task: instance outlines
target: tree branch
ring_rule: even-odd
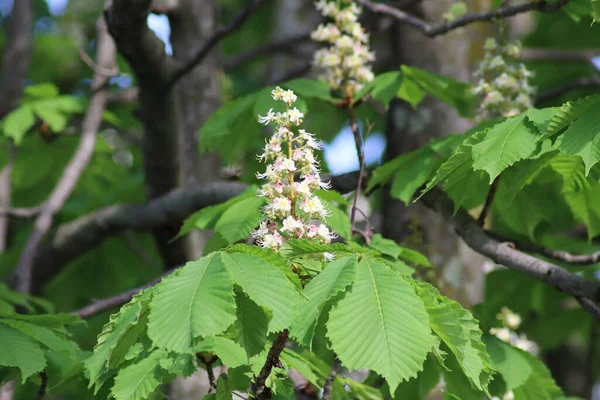
[[[591,63],[593,58],[600,55],[600,51],[596,50],[577,50],[557,49],[535,48],[525,48],[521,50],[520,59],[524,61],[541,61],[564,62],[582,62]]]
[[[357,207],[358,197],[359,197],[365,170],[364,153],[363,144],[358,124],[356,120],[354,110],[350,104],[348,107],[348,111],[350,127],[352,131],[354,139],[355,148],[359,162],[359,175],[357,185],[355,190],[355,194],[352,206],[350,219],[352,227],[354,228]]]
[[[227,25],[219,28],[212,36],[207,39],[205,43],[197,52],[193,58],[174,71],[168,82],[168,87],[172,87],[176,82],[196,67],[221,40],[242,25],[252,13],[267,1],[265,0],[249,0],[248,4],[243,11],[239,14]]]
[[[129,302],[132,298],[135,295],[144,289],[158,284],[164,277],[172,273],[179,267],[175,267],[167,271],[155,279],[141,286],[129,290],[114,296],[98,300],[94,300],[91,304],[71,313],[77,315],[83,319],[87,319],[108,310],[119,307]]]
[[[54,276],[69,262],[100,244],[106,237],[119,234],[127,230],[140,231],[153,231],[170,224],[177,224],[196,210],[212,205],[221,203],[241,193],[248,186],[234,182],[215,182],[188,189],[177,189],[144,205],[114,205],[89,214],[60,226],[52,239],[39,255],[36,260],[34,271],[35,275],[36,291],[46,282]]]
[[[553,12],[565,6],[570,0],[562,0],[552,3],[548,3],[544,1],[534,1],[514,6],[506,7],[502,7],[492,11],[466,14],[459,17],[451,21],[445,22],[438,25],[431,25],[425,21],[399,9],[390,6],[383,3],[375,3],[369,0],[357,0],[355,1],[375,13],[387,15],[392,17],[401,22],[406,23],[420,31],[427,37],[434,37],[445,34],[451,31],[468,25],[475,22],[488,21],[499,19],[512,17],[530,11]]]
[[[289,330],[282,330],[277,337],[268,353],[267,358],[256,380],[255,390],[256,398],[258,400],[270,400],[273,394],[270,388],[266,386],[266,381],[274,367],[282,368],[279,357],[285,346],[289,334]]]
[[[512,243],[520,250],[539,254],[551,259],[569,264],[582,266],[594,264],[600,262],[600,251],[589,254],[574,254],[565,251],[550,249],[533,243],[507,238],[492,232],[486,232],[489,236],[494,238],[499,241]]]
[[[72,192],[85,168],[89,162],[95,150],[96,136],[102,120],[107,98],[106,89],[95,91],[91,98],[87,111],[82,124],[82,135],[78,146],[74,154],[35,221],[32,232],[29,237],[23,251],[15,272],[17,290],[24,293],[30,293],[32,286],[32,273],[34,261],[37,255],[42,240],[52,225],[54,215],[60,210]],[[100,18],[97,25],[97,64],[104,69],[111,69],[115,63],[115,46],[108,33],[104,19]],[[103,87],[107,81],[107,77],[95,74],[92,83],[92,89]]]
[[[475,220],[464,210],[460,209],[454,215],[454,203],[442,191],[435,189],[426,194],[423,198],[423,202],[430,208],[439,213],[449,222],[454,224],[457,234],[475,251],[489,258],[493,261],[545,283],[560,291],[567,293],[579,298],[586,298],[595,301],[600,300],[600,282],[588,280],[572,273],[558,266],[536,258],[512,248],[505,243],[501,243],[487,235]]]
[[[37,207],[25,208],[14,207],[10,208],[0,208],[0,216],[10,216],[14,217],[27,219],[28,218],[32,218],[36,216],[42,212],[43,206],[35,206]]]

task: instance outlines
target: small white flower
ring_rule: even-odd
[[[318,233],[318,227],[315,225],[311,224],[310,226],[309,224],[307,236],[309,238],[314,238]]]
[[[301,182],[296,182],[294,188],[296,192],[300,194],[304,197],[307,197],[311,195],[311,190],[307,182],[305,180]]]
[[[275,100],[282,100],[284,92],[284,91],[281,87],[277,86],[276,88],[271,91],[272,98]]]
[[[267,234],[268,234],[269,230],[268,231],[267,223],[266,221],[262,221],[259,226],[256,230],[252,232],[252,236],[256,238],[257,237],[262,237]]]
[[[293,123],[299,126],[302,122],[302,118],[304,117],[304,114],[300,112],[297,108],[293,108],[293,109],[288,110],[287,115],[291,123]]]
[[[274,198],[270,205],[273,211],[283,213],[289,213],[291,210],[291,202],[288,198],[284,197],[276,197],[278,198]]]
[[[504,327],[500,328],[494,328],[490,329],[490,334],[491,334],[495,336],[501,340],[505,342],[510,342],[511,336],[511,332],[508,328]]]
[[[329,262],[334,260],[336,256],[335,253],[324,252],[323,255],[326,261],[330,261]]]
[[[341,49],[350,49],[355,45],[354,41],[350,36],[346,35],[342,35],[341,37],[337,39],[335,43],[336,47],[337,47]]]
[[[283,93],[281,95],[281,100],[283,100],[286,104],[290,105],[294,103],[297,99],[297,96],[290,90],[286,90],[288,91],[283,91]]]
[[[291,216],[289,216],[284,219],[282,223],[283,227],[281,229],[282,232],[296,232],[297,230],[302,232],[304,229],[303,223]]]
[[[258,122],[263,124],[266,125],[268,124],[276,117],[274,113],[272,107],[268,112],[266,116],[263,116],[265,117],[259,115],[258,120]]]
[[[283,243],[283,239],[279,233],[276,232],[272,234],[267,234],[263,236],[262,240],[258,243],[263,247],[265,248],[278,249]]]
[[[335,238],[337,236],[331,232],[324,224],[322,224],[318,227],[318,231],[317,234],[323,239],[324,243],[331,243],[331,239]]]
[[[489,51],[494,50],[498,47],[497,41],[493,38],[487,38],[484,44],[484,49]]]

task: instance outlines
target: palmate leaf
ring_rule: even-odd
[[[196,261],[190,262],[167,277],[156,287],[156,292],[150,303],[150,312],[148,326],[148,335],[154,344],[158,347],[181,353],[192,352],[194,339],[200,336],[209,336],[221,333],[235,321],[235,305],[233,293],[233,283],[222,259],[220,253],[213,253]]]
[[[487,131],[486,137],[479,143],[473,145],[473,167],[477,170],[484,170],[490,175],[490,184],[504,170],[518,161],[532,155],[536,149],[536,144],[538,139],[537,130],[532,122],[527,117],[527,113],[509,118],[502,122],[495,125]]]
[[[34,374],[43,370],[46,365],[46,360],[41,346],[33,339],[18,330],[0,322],[0,367],[15,367],[19,369],[21,373],[21,379],[23,384],[27,378]]]
[[[294,311],[299,305],[300,296],[292,282],[278,268],[261,258],[243,253],[222,253],[223,262],[233,280],[255,303],[272,311],[273,316],[269,324],[269,332],[277,332],[289,328],[292,322]]]
[[[159,361],[167,356],[167,352],[161,349],[154,351],[146,358],[119,371],[118,375],[116,376],[114,385],[110,391],[116,400],[143,400],[157,388],[169,373],[160,368]]]
[[[364,256],[359,264],[356,279],[350,291],[331,310],[327,324],[327,335],[332,343],[332,347],[346,368],[352,369],[368,368],[382,375],[387,381],[392,391],[403,381],[415,376],[422,369],[423,363],[434,342],[429,325],[428,316],[423,303],[410,284],[404,278],[392,271],[384,264],[368,256]]]
[[[463,308],[460,304],[441,295],[437,289],[426,283],[412,281],[419,295],[423,301],[429,317],[432,330],[446,345],[455,356],[461,369],[474,387],[489,395],[487,387],[493,372],[489,356],[481,339],[482,335],[478,322],[469,311]]]
[[[312,280],[308,283],[303,292],[308,299],[302,306],[297,313],[294,321],[290,330],[292,336],[298,340],[298,342],[304,345],[309,345],[312,340],[316,323],[327,301],[331,299],[344,290],[355,280],[357,260],[357,256],[353,255],[351,256],[343,257],[327,264],[324,270]]]
[[[573,156],[581,156],[585,165],[585,174],[588,175],[590,169],[600,161],[600,107],[598,107],[599,102],[595,102],[584,109],[576,120],[567,128],[562,137],[562,141],[559,146],[559,149],[562,154]]]

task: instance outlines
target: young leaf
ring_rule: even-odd
[[[21,373],[21,379],[23,384],[27,378],[34,374],[43,370],[46,365],[46,361],[43,350],[38,343],[18,330],[0,322],[0,366],[5,367],[15,367],[19,369]]]
[[[388,72],[377,75],[374,80],[369,83],[354,96],[354,103],[361,99],[366,95],[370,93],[372,98],[379,101],[387,108],[391,99],[395,97],[397,92],[401,86],[403,78],[400,72],[392,71],[393,72]]]
[[[246,351],[237,343],[231,339],[223,337],[217,336],[215,337],[209,337],[199,343],[194,347],[194,351],[197,352],[213,351],[218,356],[222,363],[232,368],[235,368],[249,363],[249,360]]]
[[[222,253],[222,259],[233,280],[255,303],[272,311],[273,317],[269,324],[269,332],[277,332],[289,328],[293,319],[294,310],[299,306],[300,297],[293,284],[277,267],[261,258],[243,253]]]
[[[327,325],[327,335],[330,339],[334,350],[346,368],[367,368],[383,375],[393,392],[400,382],[415,376],[422,368],[423,363],[434,342],[429,325],[428,316],[423,303],[406,280],[392,271],[385,265],[365,255],[359,264],[356,279],[350,291],[332,308]]]
[[[119,371],[118,375],[116,376],[114,385],[110,391],[116,400],[142,400],[147,398],[162,382],[168,374],[160,368],[159,361],[167,356],[166,350],[155,350],[146,358]]]
[[[392,184],[390,193],[393,197],[398,199],[408,205],[414,194],[429,178],[436,163],[436,155],[434,151],[427,148],[420,157],[414,158],[412,162],[409,162],[399,169]]]
[[[156,293],[150,302],[150,312],[148,326],[148,335],[154,344],[158,347],[181,353],[192,352],[194,339],[200,336],[209,336],[221,333],[235,321],[235,306],[232,281],[219,253],[213,253],[196,261],[190,262],[167,277],[162,282],[156,286]]]
[[[27,132],[32,128],[35,123],[35,117],[31,108],[29,105],[25,104],[8,114],[2,121],[1,126],[5,136],[13,138],[16,145],[19,145]]]
[[[324,270],[312,280],[308,284],[304,289],[304,293],[309,300],[302,305],[297,313],[294,321],[290,330],[292,336],[298,340],[298,342],[304,345],[309,345],[312,340],[316,323],[325,304],[329,300],[333,298],[339,293],[343,291],[354,281],[356,273],[356,266],[358,262],[356,254],[335,260],[327,264]]]
[[[280,254],[289,259],[301,256],[310,256],[321,255],[326,252],[333,253],[354,253],[354,250],[342,243],[336,243],[327,245],[318,243],[314,241],[301,239],[295,239],[285,242],[284,244],[280,249]]]
[[[366,191],[369,192],[378,186],[388,183],[392,178],[394,174],[421,157],[430,158],[432,153],[430,149],[426,147],[422,147],[422,148],[400,156],[382,165],[375,169],[370,180]]]
[[[526,113],[510,118],[490,128],[485,137],[480,143],[473,145],[472,156],[473,154],[473,167],[477,170],[485,170],[490,175],[490,185],[499,174],[505,169],[520,160],[531,156],[536,149],[536,143],[537,139],[536,130],[533,124],[527,117]]]

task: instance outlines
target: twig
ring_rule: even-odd
[[[565,251],[546,248],[546,247],[529,242],[518,240],[514,240],[492,232],[486,231],[486,234],[500,241],[514,244],[515,247],[520,250],[539,254],[554,260],[569,264],[582,266],[595,264],[600,262],[600,251],[588,254],[574,254]]]
[[[82,173],[92,157],[95,147],[97,132],[102,121],[107,95],[106,90],[101,90],[92,95],[87,111],[82,124],[82,133],[80,142],[73,156],[53,190],[39,215],[35,220],[33,230],[28,239],[16,269],[17,290],[24,293],[30,293],[32,285],[32,268],[42,240],[52,225],[54,215],[61,209],[75,187]],[[97,57],[99,66],[109,70],[115,63],[115,45],[108,32],[104,18],[100,17],[97,25],[98,35]],[[99,87],[107,82],[107,78],[96,74],[93,79],[92,87]]]
[[[0,216],[9,216],[21,218],[32,218],[38,215],[42,210],[44,205],[28,208],[10,207],[12,208],[0,208]]]
[[[77,315],[83,319],[87,319],[105,311],[122,306],[131,300],[132,297],[144,289],[158,284],[164,277],[172,273],[179,267],[175,267],[162,274],[150,282],[138,287],[126,291],[114,296],[107,298],[93,301],[93,303],[78,310],[71,313]]]
[[[542,93],[535,98],[535,103],[537,104],[553,100],[567,93],[572,90],[581,89],[600,89],[600,77],[585,77],[567,83],[558,87],[554,88]]]
[[[168,84],[168,88],[172,86],[180,79],[196,67],[221,40],[242,25],[252,13],[267,1],[265,0],[249,0],[249,2],[245,9],[232,20],[228,25],[218,28],[216,32],[210,37],[206,41],[193,58],[175,71]]]
[[[557,49],[535,48],[525,48],[521,50],[520,59],[524,61],[536,61],[569,62],[583,62],[592,63],[593,58],[600,55],[600,51],[596,50],[577,50]]]
[[[283,52],[291,52],[295,51],[295,46],[310,39],[310,33],[304,33],[277,41],[271,42],[247,51],[232,57],[224,61],[223,65],[225,69],[233,69],[249,61],[251,61],[257,58],[270,55],[274,53]]]
[[[36,399],[37,400],[43,400],[45,396],[48,380],[47,375],[45,371],[41,371],[40,373],[41,381],[40,387],[37,394]]]
[[[199,360],[205,365],[205,369],[207,372],[208,377],[210,386],[209,393],[212,391],[216,391],[217,387],[214,371],[212,364],[218,360],[218,357],[213,355],[211,358],[207,358],[201,353],[197,353],[196,355]]]
[[[498,19],[511,17],[520,14],[531,11],[553,12],[565,6],[570,0],[561,0],[551,3],[544,1],[534,1],[510,7],[502,7],[492,11],[466,14],[451,21],[445,22],[438,25],[431,25],[423,20],[398,9],[382,3],[375,3],[369,0],[357,0],[355,1],[375,13],[388,15],[402,22],[406,23],[422,32],[426,37],[434,37],[445,34],[451,31],[468,25],[475,22],[484,21],[492,21]]]
[[[354,227],[355,220],[357,207],[357,203],[362,185],[362,182],[364,178],[365,165],[364,158],[364,151],[362,139],[360,135],[360,131],[358,125],[355,115],[353,107],[349,105],[348,111],[350,126],[354,137],[355,147],[359,162],[359,175],[356,189],[351,212],[351,217],[350,219],[352,227]]]
[[[267,400],[272,398],[272,390],[266,386],[266,381],[274,367],[281,368],[281,364],[279,357],[285,346],[289,333],[288,329],[280,332],[270,349],[265,363],[256,379],[255,391],[257,400]]]
[[[108,70],[96,64],[86,52],[82,49],[80,49],[79,52],[80,57],[84,63],[90,67],[94,72],[94,74],[107,78],[111,78],[116,76],[119,72],[117,66],[113,66],[113,69]]]
[[[0,149],[0,151],[6,150],[8,154],[8,160],[5,166],[0,169],[0,253],[3,253],[8,247],[9,228],[10,220],[9,215],[1,212],[4,209],[10,209],[12,195],[11,197],[12,181],[12,172],[14,164],[16,151],[14,146],[8,144],[7,149]]]
[[[337,358],[335,358],[333,363],[331,371],[327,379],[323,388],[323,393],[322,400],[328,400],[331,396],[332,392],[332,388],[333,382],[337,376],[338,370],[341,366],[341,364]]]
[[[488,194],[481,212],[478,218],[479,225],[483,227],[488,214],[490,210],[494,200],[498,185],[499,177],[496,177],[490,186],[490,190]]]

